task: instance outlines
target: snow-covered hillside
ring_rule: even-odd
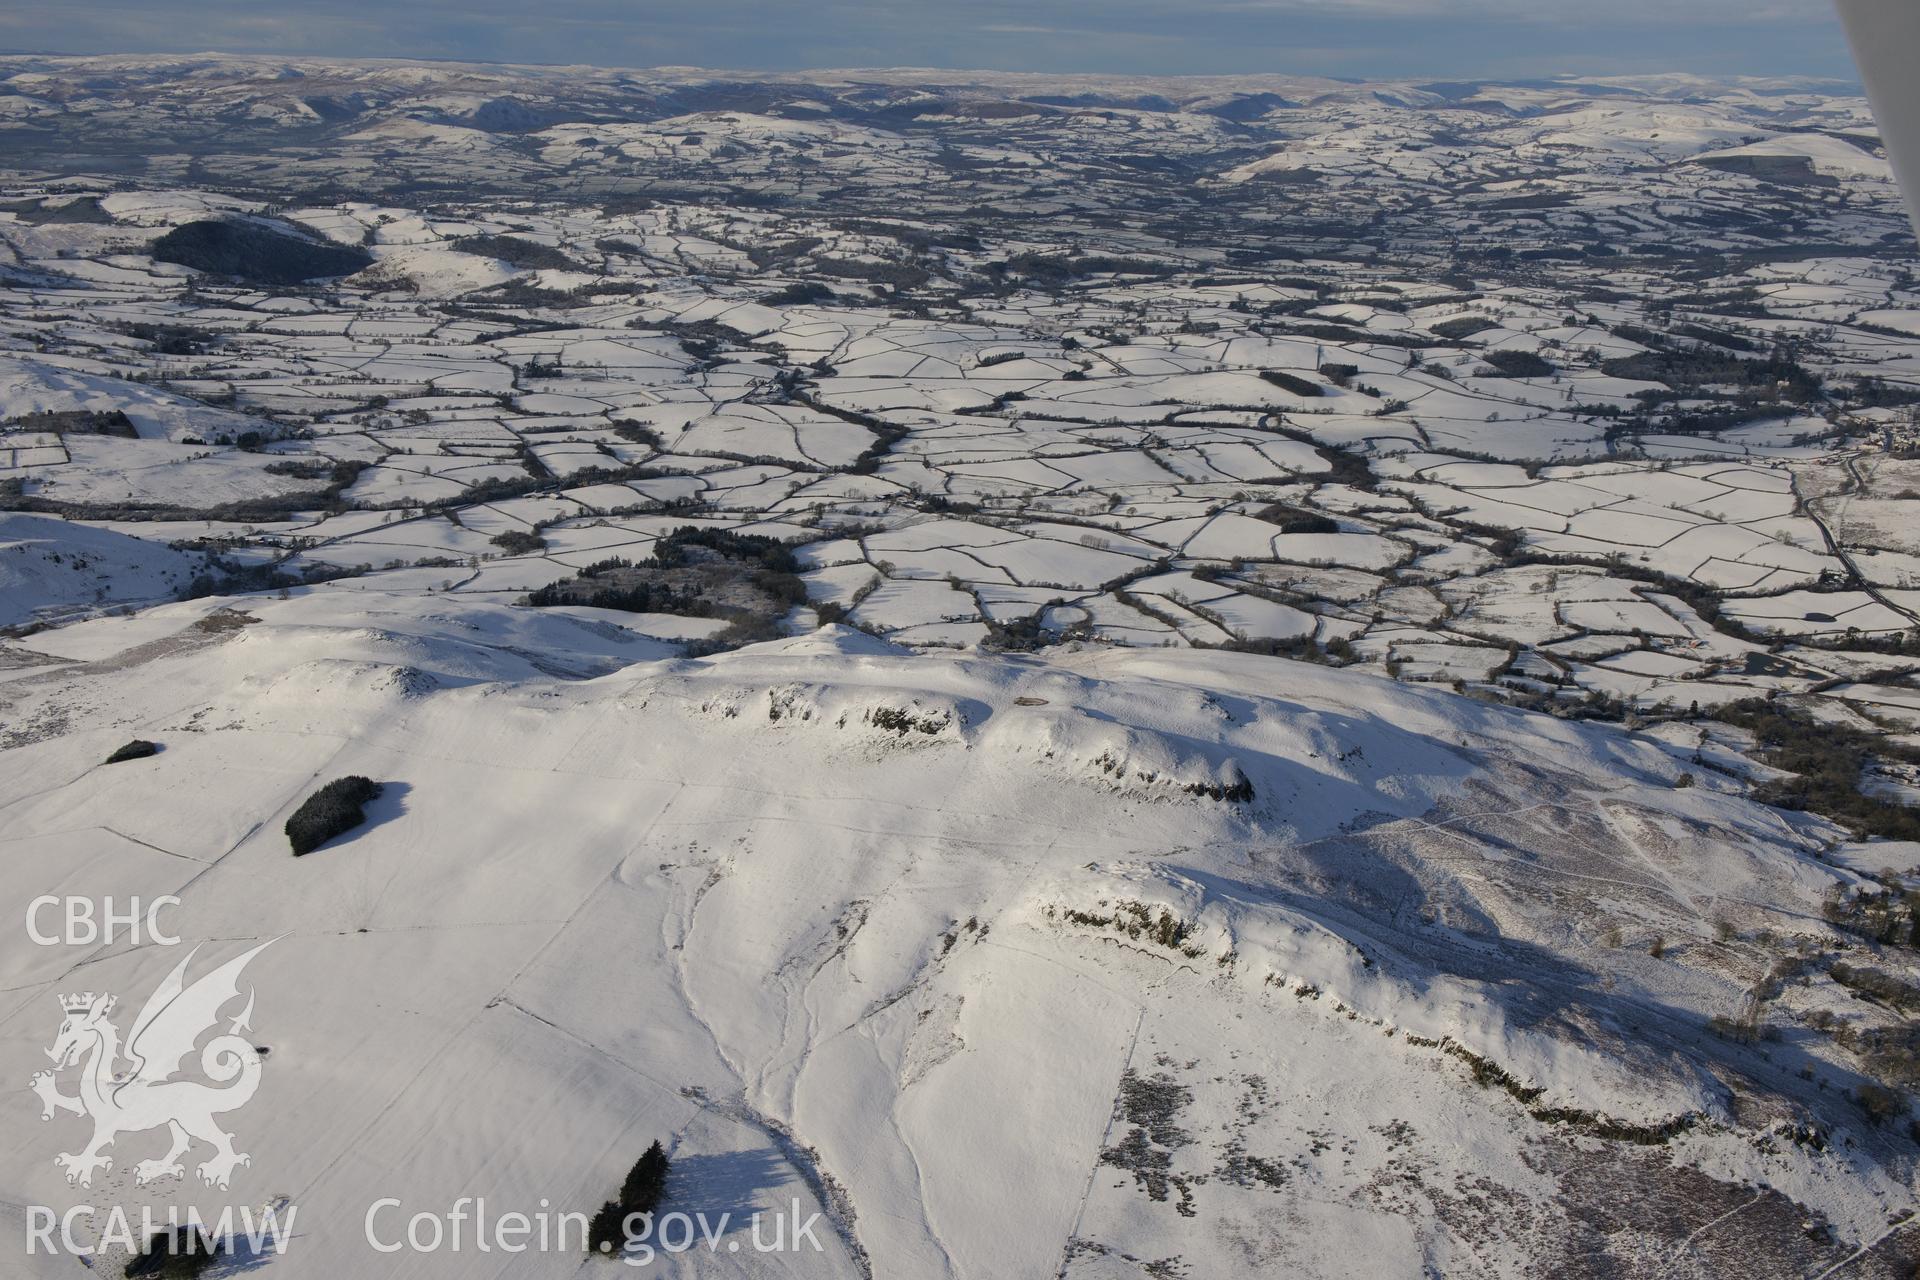
[[[1,1116],[0,1200],[26,1204],[291,1202],[300,1229],[271,1276],[574,1276],[577,1252],[498,1259],[372,1251],[361,1223],[381,1196],[433,1212],[480,1193],[496,1210],[595,1206],[647,1140],[665,1140],[686,1211],[825,1206],[834,1225],[820,1253],[662,1257],[659,1274],[961,1277],[1179,1275],[1651,1274],[1808,1273],[1877,1241],[1912,1206],[1886,1138],[1838,1095],[1850,1074],[1811,1043],[1741,1045],[1706,1032],[1779,957],[1823,938],[1822,893],[1854,878],[1817,859],[1832,829],[1754,806],[1714,774],[1676,790],[1688,761],[1654,740],[1520,713],[1371,677],[1254,657],[1068,648],[1043,657],[917,655],[841,628],[702,660],[639,658],[599,678],[566,681],[529,671],[522,650],[609,642],[554,614],[532,635],[513,611],[320,587],[283,600],[203,601],[71,626],[23,642],[51,663],[18,666],[0,686],[16,741],[0,789],[9,894],[179,894],[171,924],[210,965],[277,938],[252,965],[254,1042],[269,1049],[256,1100],[227,1118],[252,1159],[225,1193],[172,1181],[134,1185],[135,1137],[89,1189],[67,1186],[52,1157],[78,1140],[76,1120],[43,1123],[25,1091]],[[5,1061],[32,1063],[57,1024],[56,992],[113,990],[131,1008],[180,958],[168,947],[42,948],[5,934]],[[296,861],[279,826],[320,781],[353,773],[385,783],[366,826]],[[150,759],[100,763],[129,736],[161,744]]]
[[[37,414],[120,413],[141,440],[196,441],[208,442],[221,437],[235,438],[247,431],[262,431],[263,423],[176,394],[107,377],[85,367],[72,367],[50,361],[0,357],[0,413],[31,431]]]
[[[56,613],[64,608],[85,608],[104,604],[147,603],[172,599],[182,594],[205,565],[202,557],[182,553],[144,539],[55,519],[16,514],[0,515],[0,625],[13,626]]]

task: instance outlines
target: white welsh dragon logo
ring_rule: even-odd
[[[117,1003],[112,995],[88,993],[60,997],[65,1018],[48,1053],[56,1068],[34,1074],[30,1085],[43,1104],[43,1121],[61,1110],[93,1119],[94,1136],[83,1151],[56,1156],[69,1184],[89,1187],[96,1171],[111,1171],[114,1161],[102,1153],[119,1135],[168,1127],[172,1145],[162,1158],[139,1161],[134,1170],[137,1185],[184,1175],[181,1160],[196,1139],[213,1147],[215,1153],[198,1168],[198,1177],[210,1186],[226,1190],[235,1167],[250,1164],[250,1157],[234,1150],[233,1137],[217,1124],[214,1116],[241,1108],[256,1092],[261,1072],[261,1055],[239,1032],[248,1029],[254,1003],[250,987],[245,1008],[200,1051],[201,1070],[212,1083],[174,1078],[203,1035],[217,1026],[221,1010],[240,995],[241,970],[271,942],[254,948],[186,986],[183,977],[198,948],[181,961],[146,1001],[131,1026],[123,1056],[119,1031],[107,1018]],[[56,1073],[80,1065],[78,1096],[59,1093]],[[130,1069],[115,1070],[124,1055]]]

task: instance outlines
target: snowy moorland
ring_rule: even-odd
[[[376,1248],[363,1227],[376,1200],[439,1214],[469,1196],[499,1212],[594,1211],[655,1138],[673,1162],[662,1207],[732,1224],[640,1274],[925,1277],[1908,1276],[1919,1263],[1920,1005],[1920,302],[1911,241],[1865,102],[1824,84],[1671,78],[1455,85],[848,73],[779,77],[210,57],[0,60],[0,849],[16,921],[39,899],[178,898],[164,941],[0,937],[0,1059],[17,1077],[0,1114],[0,1229],[20,1239],[39,1206],[297,1206],[286,1252],[230,1253],[209,1274],[553,1277],[628,1273],[573,1246],[513,1255]],[[192,975],[245,960],[247,1104],[221,1119],[250,1160],[163,1159],[164,1129],[76,1159],[87,1137],[54,1036],[110,991],[130,1018],[195,946]],[[323,783],[378,783],[359,824],[296,859],[284,828]],[[822,1220],[820,1248],[756,1251],[746,1222],[797,1206]],[[99,1065],[106,1098],[145,1080],[133,1053]],[[74,1258],[29,1254],[26,1275],[75,1275]]]

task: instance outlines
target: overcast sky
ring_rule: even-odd
[[[64,0],[5,0],[0,5],[0,47],[12,51],[103,52],[268,52],[634,66],[681,65],[745,68],[901,66],[1140,73],[1292,72],[1361,77],[1526,76],[1683,70],[1719,74],[1854,76],[1830,0],[696,0]]]

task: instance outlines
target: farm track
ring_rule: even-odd
[[[1848,473],[1848,482],[1834,494],[1808,501],[1800,492],[1798,478],[1794,477],[1794,495],[1818,527],[1829,552],[1845,566],[1851,583],[1882,606],[1907,618],[1910,623],[1920,628],[1920,614],[1886,595],[1882,589],[1871,582],[1859,569],[1843,541],[1835,535],[1828,517],[1819,514],[1819,505],[1854,496],[1863,491],[1867,482],[1858,469],[1859,453],[1847,453],[1840,458]]]

